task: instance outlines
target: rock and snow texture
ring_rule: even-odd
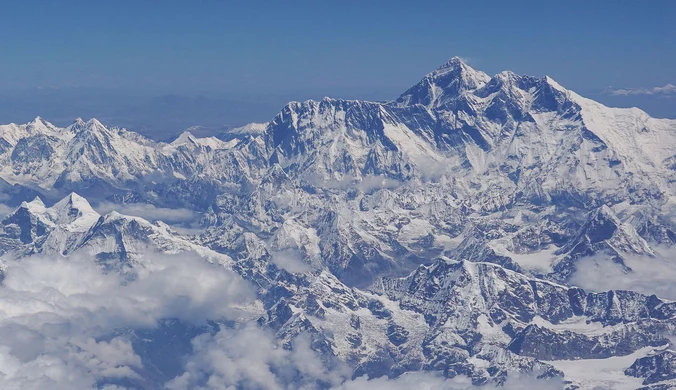
[[[39,117],[26,125],[0,125],[0,187],[16,210],[0,222],[0,251],[19,260],[36,254],[89,256],[108,273],[153,268],[151,252],[171,254],[190,252],[229,269],[256,288],[258,324],[270,330],[281,344],[290,347],[309,334],[312,348],[328,361],[335,358],[350,366],[354,375],[391,376],[422,370],[469,376],[474,384],[502,383],[515,373],[526,372],[542,378],[560,378],[568,388],[665,388],[674,384],[671,340],[676,328],[676,305],[655,295],[617,289],[596,292],[571,285],[579,279],[578,264],[605,259],[630,279],[636,259],[668,262],[675,239],[676,120],[654,119],[638,109],[611,109],[569,91],[548,77],[538,78],[503,72],[492,77],[454,58],[429,74],[394,101],[384,103],[330,99],[288,103],[270,122],[231,129],[221,137],[198,138],[186,131],[171,143],[156,142],[124,129],[109,128],[94,119],[59,129]],[[87,201],[150,206],[155,210],[181,207],[201,215],[192,225],[174,227],[114,212],[100,216]],[[188,226],[193,236],[177,233]]]

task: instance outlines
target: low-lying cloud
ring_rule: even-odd
[[[167,389],[175,390],[202,389],[206,390],[227,389],[258,389],[271,390],[294,389],[320,389],[338,385],[348,378],[351,372],[347,366],[337,361],[327,364],[310,347],[309,336],[303,335],[294,340],[292,349],[286,349],[275,340],[273,335],[250,322],[240,329],[222,328],[216,335],[202,335],[193,340],[193,354],[187,360],[186,371],[166,384]]]
[[[471,378],[460,376],[450,379],[433,372],[419,372],[407,373],[397,378],[384,377],[372,379],[365,377],[351,378],[351,370],[346,364],[335,361],[326,361],[310,348],[310,339],[308,335],[302,335],[295,340],[292,349],[286,349],[276,341],[272,334],[252,324],[248,324],[240,329],[232,329],[222,328],[216,335],[202,335],[193,340],[193,353],[187,360],[185,372],[167,383],[166,387],[171,390],[186,390],[190,389],[209,390],[240,389],[285,390],[299,389],[312,390],[324,389],[335,390],[465,390],[557,390],[563,388],[562,380],[558,378],[546,380],[538,379],[532,374],[511,373],[503,386],[489,385],[479,387],[472,385]]]
[[[676,300],[676,260],[676,249],[657,248],[658,257],[636,256],[630,256],[625,259],[625,264],[633,270],[629,273],[606,256],[594,256],[580,259],[577,265],[577,269],[571,278],[571,283],[585,289],[598,292],[612,290],[633,290],[648,295],[654,294],[664,299]]]
[[[365,389],[374,390],[498,390],[559,390],[564,388],[563,381],[557,378],[545,380],[543,379],[538,379],[533,375],[513,373],[508,377],[503,386],[498,386],[490,384],[480,387],[472,385],[470,378],[463,376],[458,376],[449,379],[435,373],[427,372],[414,372],[404,374],[399,377],[394,379],[383,377],[369,380],[365,377],[361,377],[345,382],[338,387],[333,388],[332,390],[361,390]]]
[[[251,302],[253,295],[248,284],[231,271],[190,254],[174,255],[153,255],[147,268],[136,269],[132,275],[105,273],[93,259],[85,256],[55,257],[38,256],[17,260],[2,258],[4,280],[0,286],[0,389],[83,389],[97,387],[101,383],[138,379],[142,366],[141,359],[134,351],[129,340],[122,335],[115,336],[115,329],[155,327],[162,318],[174,318],[191,323],[202,324],[208,319],[235,319],[247,315],[245,310],[240,309]]]
[[[397,180],[378,175],[359,177],[346,177],[340,180],[334,179],[327,180],[317,175],[306,175],[306,179],[310,184],[324,188],[343,190],[348,190],[357,189],[366,193],[381,189],[388,189],[395,188],[401,185],[401,182]]]
[[[303,260],[303,255],[300,250],[291,248],[283,250],[275,251],[271,251],[271,260],[274,264],[290,273],[303,273],[311,270],[312,266]]]
[[[617,96],[645,95],[676,96],[676,85],[671,84],[667,84],[661,87],[645,88],[631,88],[609,89],[608,92],[610,95]]]
[[[101,202],[95,206],[95,210],[101,214],[105,214],[115,210],[120,214],[139,217],[152,221],[160,220],[169,224],[176,223],[181,223],[194,221],[199,217],[194,211],[183,208],[169,208],[157,207],[151,204],[143,203],[136,203],[120,204],[109,202]]]
[[[0,203],[0,219],[5,217],[12,213],[16,208],[14,207],[7,206],[6,204]]]

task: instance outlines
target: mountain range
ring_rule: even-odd
[[[346,364],[353,377],[397,377],[407,372],[432,371],[449,378],[467,375],[475,386],[504,384],[511,376],[527,373],[541,379],[560,380],[564,389],[621,388],[667,389],[676,386],[676,356],[671,341],[676,334],[676,298],[623,288],[597,292],[584,278],[588,266],[606,263],[628,278],[642,271],[634,264],[670,264],[669,250],[676,242],[676,120],[653,118],[637,108],[609,108],[566,89],[549,77],[537,78],[505,71],[492,77],[454,58],[426,76],[394,101],[379,102],[333,99],[289,103],[269,122],[230,129],[220,137],[196,137],[186,131],[172,142],[158,142],[121,128],[107,127],[94,118],[59,128],[39,117],[26,124],[0,125],[0,182],[5,204],[16,209],[0,221],[0,250],[6,258],[21,259],[33,256],[86,256],[107,272],[131,276],[137,269],[152,269],[153,254],[190,253],[229,269],[255,288],[255,303],[248,316],[290,350],[296,341],[309,335],[311,348],[325,361]],[[157,218],[123,215],[132,206],[160,209],[188,209],[196,216],[191,222],[172,226]],[[136,351],[157,373],[137,372],[141,378],[171,378],[179,374],[153,360],[158,356]],[[127,386],[145,389],[149,382],[127,382]],[[118,211],[98,213],[104,203]]]

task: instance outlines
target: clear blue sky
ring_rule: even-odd
[[[537,76],[548,74],[572,90],[599,89],[606,87],[654,87],[676,82],[676,1],[459,1],[232,1],[25,1],[4,2],[0,10],[0,88],[24,88],[37,86],[151,89],[166,92],[207,91],[245,92],[252,94],[301,90],[326,90],[326,94],[343,89],[403,89],[455,54],[469,59],[470,64],[491,74],[507,69]]]

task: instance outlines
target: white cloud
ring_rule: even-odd
[[[38,256],[17,261],[4,257],[4,279],[0,288],[0,389],[90,389],[102,381],[137,378],[142,367],[141,358],[135,354],[129,340],[122,336],[111,337],[114,330],[122,328],[153,328],[159,319],[176,318],[201,325],[207,319],[235,319],[248,314],[239,308],[251,303],[252,297],[248,284],[236,275],[220,266],[211,264],[195,255],[185,253],[181,255],[152,255],[148,267],[135,270],[133,275],[122,275],[103,272],[93,259],[78,255],[67,258]]]
[[[369,380],[366,376],[351,380],[351,369],[342,363],[326,364],[310,347],[310,341],[308,335],[303,335],[295,340],[291,350],[283,348],[272,334],[251,323],[239,329],[222,328],[216,335],[203,335],[193,339],[193,353],[187,361],[185,372],[167,383],[166,387],[170,390],[198,389],[203,390],[237,389],[241,388],[267,390],[315,389],[346,390],[495,390],[551,390],[563,388],[562,380],[558,378],[547,380],[538,379],[532,374],[511,373],[503,386],[487,385],[479,387],[472,385],[470,377],[460,376],[450,379],[433,372],[419,372],[407,373],[395,379],[384,377]]]
[[[304,261],[302,253],[298,249],[290,248],[285,250],[273,251],[271,253],[271,260],[274,264],[290,273],[303,273],[311,270],[312,266]]]
[[[667,96],[676,95],[676,85],[671,84],[667,84],[661,87],[647,88],[633,88],[609,89],[608,93],[614,96],[644,95],[656,95]]]
[[[169,390],[199,389],[210,390],[244,388],[267,390],[298,389],[317,389],[319,383],[330,386],[339,384],[349,376],[350,370],[345,365],[339,364],[329,367],[323,363],[321,358],[311,349],[308,336],[302,336],[294,340],[293,350],[286,349],[275,340],[273,335],[251,323],[239,329],[222,328],[216,335],[202,335],[193,340],[193,354],[186,364],[186,371],[166,384]]]
[[[458,56],[459,59],[466,64],[470,65],[472,64],[476,64],[478,61],[478,59],[474,57],[460,56]]]
[[[351,177],[347,176],[340,180],[334,179],[327,180],[317,175],[307,174],[306,179],[310,184],[324,188],[346,190],[357,189],[367,193],[379,189],[388,189],[397,187],[402,184],[397,180],[391,179],[380,175],[359,177]]]
[[[632,269],[632,272],[626,272],[617,264],[605,256],[595,256],[579,259],[577,266],[577,271],[571,276],[571,283],[585,289],[598,292],[612,290],[633,290],[647,295],[654,294],[664,299],[676,300],[676,263],[673,259],[676,253],[676,249],[657,248],[658,257],[654,258],[645,256],[630,256],[625,259],[625,264]]]
[[[95,206],[95,210],[101,214],[105,214],[115,210],[121,214],[139,217],[152,221],[160,220],[169,224],[173,223],[188,222],[193,221],[199,216],[191,210],[183,208],[175,208],[177,209],[157,207],[151,204],[141,203],[118,204],[109,202],[101,202]]]
[[[15,207],[11,207],[4,204],[0,203],[0,218],[3,218],[11,213],[16,209]]]
[[[512,373],[505,382],[503,386],[498,387],[490,384],[479,387],[472,385],[470,378],[463,376],[457,376],[451,379],[445,378],[437,374],[428,372],[416,372],[404,374],[396,379],[383,377],[370,380],[364,377],[357,378],[346,382],[331,390],[360,390],[364,389],[375,390],[495,390],[499,389],[504,390],[558,390],[564,387],[561,379],[552,379],[548,380],[538,379],[531,375],[520,375],[516,373]]]

